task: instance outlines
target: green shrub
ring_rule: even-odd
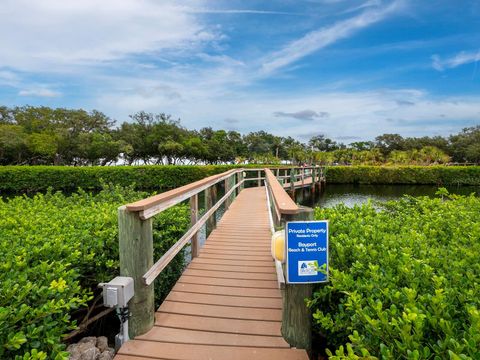
[[[50,187],[56,190],[74,191],[78,188],[89,190],[98,190],[102,188],[102,182],[111,183],[122,186],[133,186],[137,189],[146,190],[153,189],[163,191],[184,185],[227,170],[233,166],[127,166],[93,167],[45,166],[0,166],[0,191],[17,193],[45,191]]]
[[[99,282],[109,280],[118,274],[118,241],[117,208],[121,205],[145,197],[146,193],[137,192],[132,189],[109,186],[96,195],[81,192],[68,196],[58,193],[37,194],[33,198],[17,197],[0,202],[0,251],[2,258],[0,265],[0,359],[21,359],[60,359],[67,357],[61,336],[73,329],[76,325],[71,316],[72,312],[87,305],[92,298],[93,290]],[[189,223],[188,207],[182,205],[170,209],[154,217],[154,232],[155,258],[159,258],[185,231]],[[156,282],[157,301],[162,299],[174,283],[184,266],[184,258],[181,252]]]
[[[349,208],[343,205],[332,208],[315,210],[316,219],[330,219],[330,283],[317,287],[310,305],[314,311],[315,330],[326,339],[327,347],[335,353],[330,359],[357,359],[361,358],[400,359],[478,359],[480,346],[480,199],[473,196],[465,197],[449,195],[444,189],[436,199],[407,197],[397,202],[389,202],[380,210],[371,204]]]
[[[134,186],[134,189],[164,191],[184,185],[238,166],[229,165],[185,166],[127,166],[93,167],[43,166],[0,166],[0,192],[16,193],[45,191],[50,187],[56,190],[71,191],[81,188],[88,190],[100,190],[104,182],[116,184],[122,186]],[[327,183],[397,184],[469,185],[480,185],[480,166],[460,167],[448,166],[334,166],[327,169]],[[244,167],[265,167],[265,165],[258,165],[252,164]],[[249,172],[248,176],[257,176]]]
[[[480,185],[480,166],[333,166],[328,168],[326,173],[327,183],[347,183],[370,184],[410,184],[445,185]]]

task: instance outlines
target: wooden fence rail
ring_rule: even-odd
[[[305,298],[311,298],[313,288],[313,284],[303,284],[299,285],[291,284],[287,284],[285,280],[285,267],[276,259],[277,280],[282,291],[283,302],[282,311],[282,334],[284,338],[290,345],[298,348],[310,350],[312,341],[311,332],[311,322],[312,317],[311,312],[305,303]],[[276,229],[285,227],[286,222],[300,220],[313,220],[313,209],[297,205],[285,191],[283,187],[278,181],[270,169],[265,169],[266,179],[266,186],[273,225]]]
[[[311,176],[311,182],[313,186],[321,180],[321,172],[318,167],[306,167],[302,168],[286,167],[281,167],[273,169],[255,169],[247,168],[233,169],[151,197],[120,207],[118,211],[120,263],[120,275],[134,278],[135,295],[129,304],[130,316],[129,333],[131,338],[143,334],[152,328],[154,321],[154,292],[153,283],[155,279],[179,252],[191,241],[192,258],[197,257],[200,246],[198,239],[198,231],[205,225],[207,229],[207,235],[215,226],[215,214],[224,203],[226,210],[248,182],[261,187],[263,182],[268,192],[274,214],[277,227],[286,221],[310,216],[306,210],[297,206],[285,191],[282,184],[277,180],[276,176],[289,185],[294,191],[300,178],[300,184],[305,185],[305,179]],[[169,208],[183,202],[189,202],[191,225],[187,231],[161,258],[154,262],[153,255],[153,240],[152,217]],[[199,214],[198,197],[202,191],[205,195],[205,212],[200,218]],[[222,183],[225,191],[223,196],[217,200],[217,187]],[[287,302],[301,301],[289,294]],[[246,173],[253,172],[254,177],[246,177]],[[290,294],[290,290],[286,289],[286,293]],[[285,314],[288,319],[290,314]]]

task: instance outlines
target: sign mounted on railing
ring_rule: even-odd
[[[328,221],[296,221],[294,222],[287,222],[285,229],[286,233],[286,261],[287,283],[316,283],[328,281]]]

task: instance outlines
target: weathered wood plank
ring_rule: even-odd
[[[162,312],[187,315],[201,316],[217,318],[232,319],[258,320],[265,321],[282,321],[282,312],[280,309],[272,309],[244,307],[235,307],[222,305],[200,304],[194,304],[182,302],[176,302],[165,300],[162,304],[157,312]]]
[[[256,261],[252,260],[226,260],[203,257],[201,256],[195,259],[196,263],[214,264],[221,265],[243,266],[262,267],[266,267],[273,268],[274,264],[273,261],[266,262],[260,260]]]
[[[271,274],[273,270],[271,266],[262,267],[258,266],[242,266],[236,265],[238,266],[226,265],[219,265],[215,263],[212,264],[206,263],[195,262],[190,264],[188,268],[190,269],[207,270],[228,272],[251,273],[262,273]]]
[[[234,255],[222,254],[214,254],[206,252],[201,252],[199,256],[199,258],[221,259],[226,260],[232,260],[253,261],[259,261],[272,262],[273,265],[273,260],[271,256],[265,255],[255,255],[251,254],[238,256]]]
[[[233,296],[256,297],[264,297],[279,298],[281,297],[278,288],[250,288],[212,285],[196,284],[178,282],[173,288],[174,291],[178,291],[198,293],[211,294],[226,295]]]
[[[178,281],[178,283],[183,283],[203,285],[226,286],[231,287],[250,288],[269,289],[273,289],[277,288],[277,282],[274,280],[242,280],[238,279],[234,281],[230,279],[217,278],[203,277],[191,276],[184,274]]]
[[[158,326],[162,326],[175,328],[200,330],[229,333],[258,335],[275,336],[281,336],[280,329],[280,322],[270,321],[262,321],[239,319],[223,319],[197,316],[173,314],[157,312],[155,315],[156,320],[155,324]]]
[[[273,281],[276,280],[276,275],[273,273],[253,273],[235,272],[229,271],[207,270],[200,270],[189,267],[184,273],[186,275],[201,277],[207,277],[222,278],[231,279],[232,281],[236,281],[233,279],[254,280],[269,280]]]
[[[258,308],[281,309],[282,307],[282,302],[280,298],[276,299],[259,297],[246,297],[226,296],[210,294],[205,294],[189,293],[177,291],[171,291],[166,300],[181,302],[186,302],[200,304],[208,304],[217,305],[234,306]]]
[[[222,249],[223,248],[217,249],[209,247],[205,247],[201,250],[203,254],[219,254],[239,256],[252,256],[271,257],[271,252],[267,249],[262,250],[260,249],[243,250],[237,249],[234,250]]]
[[[248,249],[246,250],[253,249],[254,251],[257,249],[265,249],[270,250],[270,244],[267,245],[262,243],[256,242],[251,242],[247,243],[239,242],[233,243],[230,241],[215,240],[209,239],[208,243],[204,244],[204,248],[212,248],[233,249],[237,249],[241,250]]]
[[[129,355],[150,357],[154,359],[200,360],[243,360],[247,359],[252,360],[303,360],[307,359],[305,352],[299,350],[276,348],[241,347],[221,346],[186,344],[179,345],[174,343],[147,341],[140,340],[126,343],[121,349],[119,355]],[[127,358],[124,360],[132,360]]]
[[[276,348],[289,348],[289,346],[282,337],[276,336],[268,336],[250,335],[215,332],[171,328],[155,326],[149,333],[136,338],[139,340],[143,340],[187,344],[217,345],[230,346],[244,346],[253,347]]]
[[[281,333],[282,307],[282,297],[278,286],[275,264],[270,253],[270,241],[271,235],[265,188],[251,188],[242,190],[206,241],[206,245],[199,252],[199,256],[194,258],[155,314],[155,325],[150,331],[123,345],[114,360],[138,360],[157,359],[200,360],[231,359],[235,360],[278,359],[283,360],[308,359],[306,352],[289,348]],[[232,190],[232,184],[226,182],[226,188]],[[199,220],[192,218],[192,223],[198,224]]]

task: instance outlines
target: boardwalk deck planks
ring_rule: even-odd
[[[309,359],[305,351],[290,348],[281,335],[282,305],[282,297],[277,285],[275,264],[270,255],[270,226],[265,187],[243,189],[210,235],[198,256],[191,263],[155,314],[155,325],[150,331],[124,344],[116,356],[114,360],[145,360],[149,359],[210,360],[243,360],[270,359],[283,360]]]

